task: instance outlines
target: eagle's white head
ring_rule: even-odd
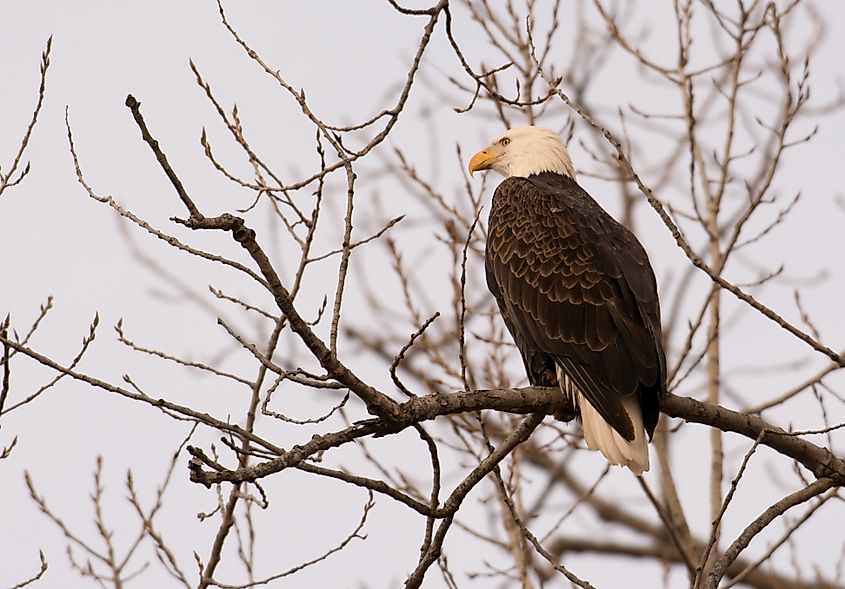
[[[558,134],[548,129],[534,126],[522,126],[510,129],[497,138],[487,147],[474,155],[471,159],[468,167],[471,174],[478,170],[492,169],[506,176],[526,177],[543,172],[554,172],[575,178],[575,171],[566,147]]]

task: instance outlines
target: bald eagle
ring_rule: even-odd
[[[581,419],[584,438],[588,447],[601,452],[612,465],[623,465],[639,476],[650,467],[646,433],[650,440],[658,420],[660,403],[666,391],[666,372],[656,280],[644,248],[630,231],[613,219],[575,180],[575,173],[568,151],[557,133],[536,126],[512,128],[470,159],[469,172],[492,169],[506,176],[493,195],[485,257],[487,283],[498,304],[503,319],[520,352],[532,386],[558,386],[574,403]]]

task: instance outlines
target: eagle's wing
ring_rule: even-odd
[[[539,365],[538,356],[547,355],[558,364],[608,423],[627,440],[634,440],[634,429],[619,399],[633,395],[640,395],[645,427],[650,436],[657,422],[659,402],[665,388],[665,361],[662,349],[656,281],[645,251],[633,235],[609,216],[574,180],[561,175],[543,174],[529,178],[508,178],[496,190],[491,211],[486,257],[487,280],[530,373]],[[532,383],[543,380],[535,374]]]

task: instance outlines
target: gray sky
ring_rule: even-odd
[[[30,177],[0,198],[0,247],[4,267],[0,314],[11,313],[16,326],[24,328],[51,294],[56,303],[33,347],[64,361],[73,357],[96,312],[101,322],[99,337],[80,369],[116,383],[128,372],[151,394],[197,405],[221,418],[240,415],[248,400],[240,389],[135,356],[114,343],[111,326],[123,317],[129,338],[203,360],[232,349],[212,314],[191,304],[175,283],[165,284],[133,257],[114,213],[88,198],[75,180],[63,120],[66,104],[87,179],[99,194],[109,194],[143,218],[195,244],[244,258],[225,236],[193,235],[166,220],[183,212],[122,103],[130,91],[141,101],[147,120],[192,193],[209,214],[249,205],[252,195],[235,189],[211,169],[197,140],[204,125],[222,158],[236,155],[187,66],[191,57],[228,107],[236,100],[253,143],[291,180],[314,169],[313,131],[298,112],[298,107],[249,61],[222,27],[213,1],[147,2],[140,9],[121,2],[0,2],[0,41],[0,165],[7,165],[34,104],[39,55],[51,34],[54,45],[45,107],[26,157],[33,163]],[[69,571],[62,536],[29,499],[22,481],[25,468],[56,513],[84,537],[95,538],[89,499],[95,456],[105,456],[108,521],[127,542],[138,529],[124,498],[123,478],[130,467],[143,497],[149,499],[162,478],[170,455],[189,428],[150,409],[77,383],[64,382],[27,407],[3,417],[0,447],[20,438],[12,457],[0,463],[0,554],[0,587],[16,583],[36,571],[38,548],[46,552],[51,568],[39,587],[91,586]],[[385,2],[228,2],[228,15],[244,37],[296,87],[304,87],[313,110],[331,122],[359,122],[393,101],[416,47],[423,20],[398,16]],[[841,173],[845,115],[827,120],[812,143],[789,154],[777,192],[805,194],[790,222],[760,248],[749,250],[749,261],[773,269],[783,261],[790,281],[761,291],[760,300],[798,321],[791,290],[825,271],[825,281],[802,289],[803,301],[830,346],[841,349],[845,325],[839,299],[845,287],[841,256],[845,242],[845,215],[833,198],[842,194]],[[288,471],[267,486],[275,491],[271,511],[261,515],[259,574],[270,574],[322,553],[357,524],[365,494]],[[421,87],[379,157],[390,158],[393,145],[412,155],[421,171],[447,194],[458,194],[463,181],[453,147],[459,143],[466,158],[502,129],[488,118],[453,113],[466,99],[450,102]],[[290,582],[289,586],[395,587],[415,564],[421,522],[391,501],[380,499],[365,530],[370,537]],[[799,374],[815,373],[826,361],[764,320],[746,310],[725,347],[726,369],[806,358]],[[194,571],[190,549],[206,555],[215,523],[197,523],[195,513],[214,509],[214,494],[189,483],[182,455],[161,521],[165,534],[186,551],[179,556],[184,570]],[[830,33],[812,66],[813,98],[821,105],[835,96],[843,80],[845,5],[836,1],[821,4]],[[134,229],[131,242],[186,283],[222,285],[247,298],[259,292],[220,268],[186,259]],[[609,112],[643,98],[639,72],[620,59],[592,90]],[[681,258],[653,211],[639,208],[640,235],[662,280]],[[643,564],[633,563],[611,571],[592,557],[572,557],[566,564],[600,587],[610,587]],[[435,85],[446,86],[444,72],[459,73],[440,26],[421,73]],[[361,206],[377,193],[397,215],[408,207],[397,184],[379,183],[374,164],[360,182]],[[737,374],[731,385],[755,387],[746,396],[763,398],[801,381],[800,375],[771,372],[771,378]],[[691,507],[705,500],[704,473],[680,468],[680,484],[690,505],[690,518],[700,530],[708,515]],[[819,521],[811,556],[824,565],[838,558],[843,533]],[[762,508],[761,497],[782,495],[761,468],[755,472],[759,494],[738,495],[736,508],[749,516]],[[458,529],[445,546],[449,556],[477,565],[498,555],[480,552]],[[21,361],[14,372],[13,402],[43,383],[50,375]],[[411,434],[371,445],[389,454],[425,460]],[[818,414],[806,415],[790,406],[767,417],[799,428],[818,423]],[[475,27],[459,33],[468,51],[477,58],[489,50]],[[385,371],[360,357],[354,363],[378,384],[388,383]],[[587,177],[584,184],[612,212],[619,203],[601,200],[601,183]],[[573,145],[575,167],[590,168],[589,156]],[[704,428],[685,434],[693,448],[707,440]],[[153,586],[164,577],[154,569],[135,586]],[[203,430],[193,442],[206,448],[219,437]],[[421,255],[428,244],[402,244],[410,257]],[[670,10],[661,4],[653,30],[658,32]],[[229,355],[230,367],[250,365],[244,355]],[[431,570],[425,587],[442,587],[438,572]],[[303,399],[302,417],[323,406]],[[754,276],[740,267],[730,276],[740,282]],[[620,486],[619,497],[639,496],[634,486]],[[734,535],[748,519],[739,517],[725,532]],[[421,265],[437,285],[436,262]],[[448,301],[449,292],[432,292],[433,303]],[[467,517],[484,517],[479,507],[468,505]],[[238,568],[230,566],[220,578],[237,579]],[[574,520],[576,525],[602,529],[596,521]],[[327,287],[318,283],[311,287],[317,301]],[[739,307],[726,295],[726,316]],[[655,94],[654,111],[670,98]],[[355,461],[356,453],[343,449],[338,455]],[[467,586],[492,586],[483,579]],[[353,310],[361,297],[349,295]],[[576,140],[587,132],[578,126]]]

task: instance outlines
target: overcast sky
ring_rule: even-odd
[[[154,395],[197,403],[219,417],[241,414],[247,398],[233,400],[224,385],[168,367],[156,368],[114,345],[111,326],[123,317],[130,338],[204,360],[230,349],[213,315],[183,296],[177,282],[165,283],[132,254],[130,242],[187,284],[229,286],[245,296],[255,293],[221,269],[185,259],[133,229],[129,241],[111,209],[88,198],[75,179],[64,126],[66,105],[88,181],[100,194],[110,194],[144,218],[198,244],[240,256],[225,236],[190,236],[166,220],[183,213],[123,103],[130,91],[141,101],[147,120],[191,191],[209,214],[247,206],[253,195],[233,188],[211,169],[198,142],[204,126],[223,155],[235,154],[187,65],[191,57],[228,106],[237,101],[253,142],[292,180],[314,169],[313,131],[290,100],[237,47],[221,23],[212,0],[151,1],[140,4],[88,0],[68,1],[0,2],[0,165],[7,166],[35,102],[40,54],[52,34],[53,52],[45,106],[26,156],[33,163],[30,177],[0,198],[0,315],[11,313],[14,326],[25,329],[49,295],[56,304],[33,347],[66,362],[73,357],[96,312],[101,320],[100,336],[82,370],[116,382],[129,372]],[[37,571],[37,550],[46,552],[51,568],[39,587],[94,586],[69,572],[62,536],[29,499],[22,481],[25,468],[55,511],[81,536],[95,537],[89,500],[95,456],[104,455],[110,523],[128,540],[138,529],[121,486],[129,467],[147,501],[161,480],[170,454],[188,431],[188,425],[168,420],[155,411],[77,383],[64,382],[31,405],[2,418],[0,448],[18,436],[18,448],[0,466],[0,587],[16,583]],[[423,20],[399,15],[385,2],[361,2],[228,2],[229,16],[244,37],[297,88],[304,87],[312,108],[331,123],[360,122],[395,99],[418,42]],[[796,319],[791,290],[824,273],[825,280],[801,291],[826,343],[839,350],[845,345],[841,295],[845,290],[845,214],[835,201],[844,194],[841,177],[845,115],[828,118],[812,143],[791,155],[777,189],[787,194],[800,189],[804,195],[789,225],[749,259],[775,269],[774,259],[785,262],[787,283],[761,293],[766,303]],[[347,490],[295,473],[285,473],[274,505],[263,525],[262,573],[277,571],[319,554],[354,527],[366,496],[359,489]],[[444,193],[457,195],[464,181],[453,148],[460,143],[465,158],[503,130],[491,119],[452,111],[467,104],[420,88],[379,158],[390,158],[392,146],[402,148]],[[382,498],[366,528],[370,536],[288,586],[395,587],[414,564],[420,531],[404,509]],[[800,374],[811,374],[826,363],[762,319],[745,315],[742,336],[725,345],[727,367],[804,358]],[[175,544],[207,554],[212,523],[198,524],[195,513],[214,509],[214,495],[187,482],[183,455],[162,521]],[[845,4],[823,2],[824,18],[830,32],[812,67],[814,100],[823,105],[843,87]],[[657,217],[643,206],[638,213],[642,238],[661,278],[681,259]],[[626,89],[640,74],[621,64],[592,88],[611,112],[627,104]],[[440,29],[421,72],[427,81],[446,87],[445,73],[460,73]],[[398,185],[378,185],[373,164],[358,190],[386,200],[397,214],[404,212]],[[595,559],[580,557],[568,563],[600,587],[614,586],[621,573],[597,568]],[[50,377],[22,363],[14,375],[13,401],[19,400]],[[820,525],[817,559],[832,563],[842,546],[842,532]],[[459,36],[476,59],[489,50],[477,29],[466,27]],[[656,1],[654,31],[670,24],[671,9]],[[777,392],[800,380],[774,373],[768,384]],[[805,418],[787,411],[772,416],[800,427]],[[162,573],[150,570],[135,586],[155,586]],[[361,361],[362,370],[387,383],[385,372]],[[377,441],[376,447],[399,453],[411,442],[402,437],[392,449]],[[207,447],[219,436],[201,431],[195,443]],[[360,562],[375,563],[380,552],[385,558],[377,570],[360,571]],[[575,166],[589,165],[589,155],[574,147]],[[424,244],[403,244],[412,257],[425,250]],[[689,496],[705,495],[690,474]],[[432,569],[425,587],[443,586]],[[449,549],[462,555],[458,530]],[[708,519],[705,510],[689,516],[699,524]],[[448,284],[430,268],[432,284]],[[193,572],[190,551],[180,561]],[[466,558],[480,563],[485,554],[466,554]],[[434,293],[434,300],[449,300],[447,291]],[[789,31],[798,39],[810,29]],[[587,179],[594,195],[601,185]]]

